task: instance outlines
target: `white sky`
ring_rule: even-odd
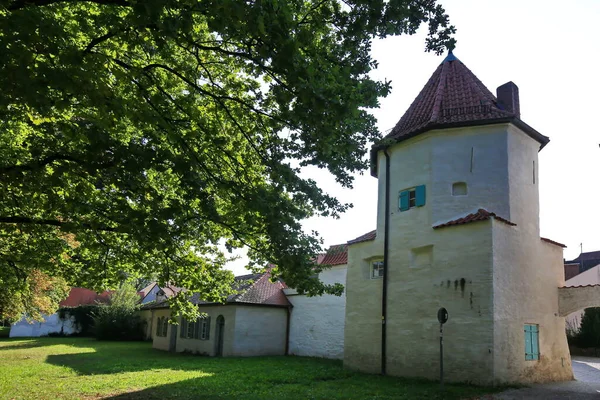
[[[457,29],[455,54],[493,93],[500,84],[512,81],[519,86],[521,119],[552,140],[539,154],[540,208],[541,235],[567,245],[565,259],[576,258],[582,242],[584,251],[600,250],[600,146],[600,126],[597,119],[600,103],[600,33],[597,27],[600,20],[600,0],[545,1],[541,0],[442,0],[443,5]],[[377,80],[392,80],[392,93],[381,101],[380,108],[373,111],[382,132],[394,126],[445,57],[424,52],[425,29],[416,35],[395,37],[376,41],[371,53],[380,66],[372,75]],[[305,231],[316,230],[325,241],[325,246],[342,243],[376,228],[377,180],[366,171],[356,177],[353,190],[342,189],[326,171],[314,169],[305,174],[317,181],[323,189],[344,202],[352,202],[355,207],[337,220],[330,218],[312,218],[304,223]],[[230,265],[236,275],[244,273],[244,259]]]

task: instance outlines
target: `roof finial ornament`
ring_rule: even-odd
[[[442,63],[458,60],[458,59],[453,53],[453,48],[450,48],[448,52],[448,54],[445,59],[444,59]]]

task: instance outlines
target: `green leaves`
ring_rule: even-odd
[[[343,186],[352,186],[352,173],[367,168],[366,148],[381,137],[368,110],[378,106],[378,98],[389,94],[389,82],[374,82],[368,74],[376,65],[369,52],[372,38],[413,32],[424,22],[430,26],[427,50],[439,52],[452,41],[448,18],[435,1],[336,1],[264,0],[259,2],[174,0],[14,1],[5,1],[0,13],[1,84],[0,109],[0,268],[10,275],[9,261],[26,271],[34,266],[67,278],[69,283],[102,289],[115,287],[125,276],[160,276],[158,280],[201,291],[206,298],[223,299],[233,277],[221,269],[227,260],[218,243],[225,243],[227,248],[248,247],[253,267],[277,264],[277,272],[288,284],[313,294],[340,290],[311,279],[314,255],[320,251],[320,239],[303,232],[300,222],[312,214],[337,216],[349,207],[324,193],[315,183],[301,178],[297,167],[313,165],[329,170]]]

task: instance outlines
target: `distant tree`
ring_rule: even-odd
[[[312,277],[314,256],[322,249],[317,233],[305,234],[299,222],[314,215],[337,217],[349,207],[323,192],[314,181],[300,177],[300,167],[313,166],[329,170],[344,187],[352,187],[352,173],[365,170],[369,162],[364,157],[370,142],[381,138],[371,111],[390,90],[390,82],[373,81],[369,73],[378,66],[370,54],[372,39],[415,32],[424,23],[430,28],[425,50],[440,53],[447,46],[453,46],[453,29],[443,8],[433,0],[260,0],[0,0],[0,216],[0,263],[4,276],[34,267],[66,277],[71,284],[100,289],[114,287],[126,276],[158,276],[162,285],[167,282],[201,292],[206,300],[220,300],[230,291],[233,275],[222,268],[227,260],[219,244],[229,249],[247,247],[252,267],[275,263],[273,273],[302,292],[341,294],[341,285],[325,285]],[[184,298],[176,297],[174,307],[184,308]]]
[[[600,307],[594,307],[590,308],[586,308],[584,311],[579,330],[575,335],[574,342],[577,346],[584,348],[600,348]]]
[[[15,276],[11,274],[2,274],[0,269],[0,320],[8,320],[13,322],[20,319],[24,316],[31,321],[43,321],[45,315],[53,314],[59,308],[59,302],[65,299],[68,295],[70,289],[65,280],[60,277],[53,277],[37,269],[33,269],[26,275],[20,275],[15,281]]]

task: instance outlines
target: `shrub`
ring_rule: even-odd
[[[74,318],[74,323],[78,331],[77,336],[94,336],[94,317],[101,305],[82,305],[74,307],[61,307],[58,311],[59,318],[63,320],[70,318]]]
[[[100,306],[94,314],[94,328],[97,340],[143,340],[143,322],[138,314],[139,304],[139,296],[134,288],[131,284],[125,283],[111,295],[110,303],[104,306]]]
[[[577,346],[583,348],[600,348],[600,307],[595,307],[591,308],[586,308],[582,318],[580,327],[578,332],[576,332],[573,338],[573,343]]]

